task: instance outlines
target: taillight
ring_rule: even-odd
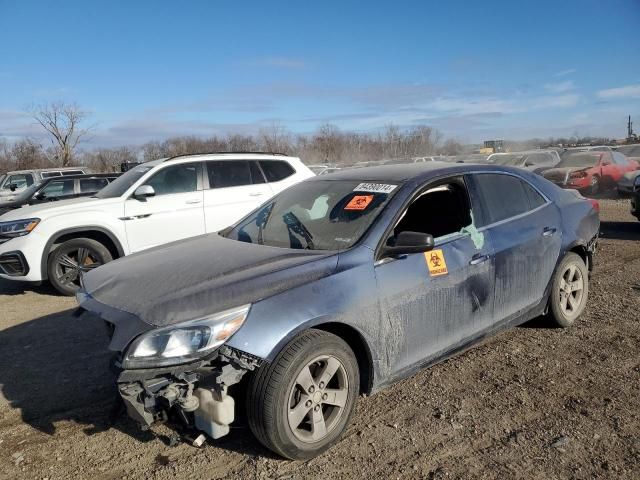
[[[594,199],[587,199],[591,204],[593,209],[597,212],[599,213],[600,211],[600,206],[598,201]]]
[[[582,171],[577,171],[579,172],[574,172],[570,173],[569,177],[572,178],[584,178],[588,176],[588,175],[586,172]]]

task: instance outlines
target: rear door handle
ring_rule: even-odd
[[[477,265],[481,264],[485,262],[489,259],[489,255],[485,255],[478,254],[474,255],[469,263],[471,265]]]
[[[263,193],[259,192],[253,192],[255,193],[250,193],[249,196],[254,197],[258,197],[263,195]]]
[[[543,230],[542,235],[544,237],[549,237],[555,234],[556,230],[556,228],[549,227],[545,227]]]
[[[195,199],[193,200],[189,200],[184,203],[188,204],[198,204],[202,202],[203,201],[199,199]]]

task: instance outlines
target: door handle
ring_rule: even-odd
[[[469,263],[471,265],[477,265],[481,264],[485,262],[489,259],[489,255],[485,255],[478,254],[474,255]]]
[[[253,192],[255,193],[250,193],[249,196],[254,197],[258,197],[263,195],[263,193],[259,192]]]
[[[202,202],[203,201],[199,199],[195,199],[193,200],[189,200],[184,203],[188,204],[198,204]]]
[[[555,234],[556,230],[555,228],[550,227],[546,227],[543,229],[542,236],[545,237],[549,237]]]

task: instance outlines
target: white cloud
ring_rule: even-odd
[[[566,76],[572,74],[576,72],[576,69],[575,69],[571,68],[573,69],[568,69],[560,71],[553,75],[556,77],[561,77]]]
[[[569,91],[575,88],[573,80],[568,80],[564,81],[555,83],[551,83],[544,85],[544,88],[554,93],[561,93]]]
[[[636,84],[634,85],[629,85],[621,87],[607,89],[601,90],[597,92],[598,97],[607,99],[614,98],[640,98],[640,84]]]

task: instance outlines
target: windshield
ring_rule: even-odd
[[[577,153],[571,153],[573,154],[563,155],[561,161],[557,164],[556,168],[573,167],[591,167],[597,165],[601,154]]]
[[[146,173],[153,168],[153,165],[140,165],[128,171],[116,179],[98,192],[94,197],[97,198],[114,198],[122,196],[130,187]]]
[[[7,175],[5,174],[1,174],[0,177],[0,186],[2,185]]]
[[[498,154],[500,155],[495,155],[491,157],[491,163],[496,165],[511,166],[519,166],[524,163],[525,155],[519,154]]]
[[[318,250],[344,250],[355,244],[367,230],[395,192],[399,189],[399,184],[371,183],[362,183],[358,181],[336,181],[326,180],[299,183],[291,187],[251,214],[226,233],[227,238],[245,242],[284,248]]]

